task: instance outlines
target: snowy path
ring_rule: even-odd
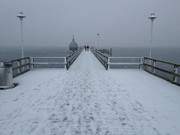
[[[0,91],[0,135],[180,135],[180,88],[165,81],[155,77],[143,71],[135,70],[112,70],[106,71],[92,53],[88,52],[82,52],[82,53],[72,66],[69,71],[54,69],[42,69],[29,72],[17,78],[16,81],[21,83],[20,85],[14,89],[4,91]]]

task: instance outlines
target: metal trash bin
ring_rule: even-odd
[[[4,89],[13,88],[14,87],[13,80],[12,64],[13,63],[7,62],[0,62],[0,89]]]

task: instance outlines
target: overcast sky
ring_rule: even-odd
[[[74,35],[78,43],[82,45],[85,43],[89,43],[91,45],[96,43],[97,39],[97,33],[100,33],[101,38],[100,41],[100,46],[128,46],[132,47],[141,46],[148,46],[150,35],[150,22],[147,18],[151,12],[155,12],[158,18],[155,22],[154,35],[154,46],[169,46],[180,47],[180,0],[0,0],[0,46],[18,46],[20,36],[20,27],[19,21],[16,16],[19,11],[23,11],[27,17],[24,23],[24,30],[25,46],[67,46],[72,39],[73,34]]]

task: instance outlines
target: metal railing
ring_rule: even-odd
[[[13,77],[19,76],[20,75],[30,70],[31,68],[31,58],[29,57],[24,57],[26,58],[21,58],[12,60],[10,61],[12,64]]]
[[[101,53],[101,52],[94,48],[91,48],[91,51],[95,56],[102,64],[105,68],[107,71],[108,69],[109,65],[108,67],[109,56],[105,54]]]
[[[67,71],[73,63],[75,61],[82,51],[82,48],[79,48],[79,49],[66,57],[66,65]]]
[[[29,71],[34,68],[66,68],[68,70],[73,63],[77,58],[82,51],[82,48],[81,48],[76,51],[70,54],[65,57],[28,57],[16,59],[9,61],[12,65],[13,77],[19,76],[20,75],[24,73]]]
[[[143,57],[110,57],[110,56],[103,53],[96,49],[92,48],[91,50],[98,60],[102,63],[106,70],[108,70],[110,68],[140,68],[142,64],[142,61]]]
[[[162,78],[175,84],[180,85],[180,64],[177,64],[165,61],[155,59],[146,57],[144,57],[143,64],[143,69],[148,72],[152,74]]]
[[[72,64],[76,59],[79,55],[81,53],[82,49],[78,49],[78,50],[70,54],[65,57],[33,57],[31,58],[31,62],[33,66],[33,68],[66,68],[68,70]]]
[[[139,68],[143,65],[143,70],[144,70],[152,74],[162,78],[175,84],[180,85],[180,64],[176,64],[169,62],[164,61],[146,57],[110,57],[107,55],[102,53],[96,49],[95,48],[91,48],[92,53],[93,53],[102,64],[105,68],[107,70],[110,68],[117,67],[115,66],[126,67],[135,66]],[[34,68],[51,67],[61,67],[65,68],[68,70],[73,63],[82,51],[82,47],[80,49],[76,51],[65,57],[28,57],[17,59],[10,61],[12,64],[13,77],[15,77],[24,73]]]
[[[95,55],[98,60],[102,63],[106,70],[107,70],[110,68],[139,68],[143,67],[143,71],[144,70],[150,73],[168,81],[175,84],[180,85],[180,64],[177,64],[160,60],[155,59],[146,57],[111,57],[106,55],[102,53],[96,49],[95,48],[91,48],[92,53]]]
[[[66,68],[66,63],[67,65],[66,61],[66,57],[31,57],[31,63],[33,68]]]
[[[140,68],[142,64],[142,61],[143,57],[109,57],[109,59],[108,63],[109,67],[107,68]]]

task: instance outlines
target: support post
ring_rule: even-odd
[[[157,61],[153,60],[153,73],[156,73],[155,66],[156,68],[156,62]]]
[[[20,74],[21,73],[21,69],[19,68],[17,68],[17,74]],[[17,61],[17,66],[20,67],[21,63],[20,65],[20,61]]]
[[[65,63],[64,68],[68,69],[67,68],[67,59],[68,58],[64,57],[64,65]]]
[[[145,70],[145,65],[144,67],[145,59],[144,57],[141,57],[141,66],[142,64],[141,69]]]
[[[34,58],[32,57],[30,57],[30,70],[33,70],[34,66]]]
[[[22,59],[21,58],[20,63],[21,68],[19,69],[21,69],[21,73],[24,72],[24,66],[21,66],[24,64],[24,60]]]
[[[174,66],[174,73],[177,74],[178,74],[178,68],[175,64]],[[178,82],[178,78],[175,74],[174,76],[174,80],[173,80],[176,84]]]
[[[142,65],[143,71],[144,69],[145,58],[143,57],[141,59]]]
[[[112,48],[110,48],[109,51],[109,56],[112,56]]]
[[[108,58],[107,67],[107,71],[110,67],[109,66],[110,60],[109,56]]]

